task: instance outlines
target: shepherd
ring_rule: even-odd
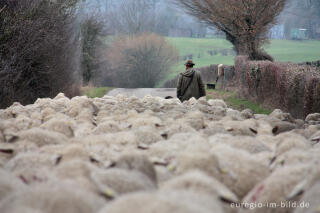
[[[193,97],[197,99],[206,96],[205,86],[202,80],[200,72],[193,68],[195,65],[192,60],[189,60],[185,63],[186,71],[182,73],[180,73],[178,81],[177,90],[177,96],[181,102],[188,100]]]

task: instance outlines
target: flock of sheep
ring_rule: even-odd
[[[275,213],[285,213],[320,212],[320,144],[320,114],[310,114],[305,121],[292,118],[290,114],[277,110],[269,115],[254,114],[249,110],[239,111],[228,108],[222,100],[192,99],[183,103],[178,100],[147,96],[142,99],[124,96],[96,98],[78,97],[69,100],[62,93],[53,99],[38,99],[33,105],[23,106],[17,103],[4,110],[0,110],[0,213],[7,213],[224,213],[248,212]]]

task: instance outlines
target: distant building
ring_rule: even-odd
[[[291,39],[296,40],[304,40],[308,39],[307,34],[307,29],[301,29],[303,28],[297,29],[299,28],[295,28],[291,29]]]

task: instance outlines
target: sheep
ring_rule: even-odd
[[[313,161],[314,160],[319,159],[317,151],[312,150],[312,151],[304,149],[304,150],[299,149],[301,148],[294,148],[278,156],[275,156],[274,160],[270,166],[270,168],[274,169],[280,166],[289,165],[294,165],[304,163],[309,163]]]
[[[10,142],[8,143],[14,142],[17,138],[17,132],[19,132],[19,130],[16,125],[13,118],[9,120],[1,121],[0,124],[0,131],[3,138],[4,142]]]
[[[290,113],[285,113],[280,110],[281,109],[276,109],[268,116],[275,118],[276,118],[282,121],[286,121],[292,123],[294,123],[294,119],[291,115]]]
[[[0,169],[0,202],[10,195],[16,191],[20,191],[24,189],[25,187],[25,186],[18,178],[4,170]]]
[[[207,103],[211,106],[216,107],[228,108],[227,107],[227,105],[223,100],[219,99],[210,99],[210,101],[209,99]]]
[[[169,162],[165,160],[161,159],[159,160],[156,158],[152,158],[154,159],[151,159],[154,165],[157,177],[157,185],[160,187],[166,182],[173,178],[174,176],[174,175],[168,168]]]
[[[151,145],[148,150],[147,152],[149,156],[154,157],[158,157],[164,159],[170,159],[174,157],[178,154],[182,152],[186,152],[191,150],[192,152],[201,151],[207,151],[211,146],[207,143],[207,139],[201,135],[200,134],[186,133],[180,133],[173,135],[169,140],[161,141]]]
[[[95,195],[86,191],[83,191],[72,186],[67,184],[58,184],[55,182],[51,184],[41,184],[31,188],[27,188],[18,192],[14,193],[6,198],[0,205],[0,213],[14,213],[25,212],[25,210],[32,212],[39,212],[54,213],[58,212],[73,213],[94,213],[100,210],[105,203],[102,199]]]
[[[194,194],[189,192],[179,191],[167,191],[169,192],[157,193],[148,193],[144,192],[136,193],[128,195],[121,197],[103,208],[97,213],[127,213],[131,212],[148,213],[152,212],[155,213],[173,213],[171,212],[180,213],[213,213],[211,212],[220,213],[224,212],[221,206],[216,197],[215,199],[208,196]]]
[[[320,122],[320,113],[313,113],[315,114],[310,114],[306,117],[305,121],[310,124],[319,124]]]
[[[294,200],[300,200],[301,195],[302,195],[313,187],[316,183],[320,181],[319,157],[318,155],[317,155],[318,159],[316,160],[314,159],[308,162],[309,166],[310,165],[315,168],[309,171],[309,172],[303,180],[296,185],[288,196],[287,199]],[[315,153],[315,154],[319,154],[317,153],[319,152]]]
[[[268,167],[256,160],[256,158],[245,151],[239,150],[226,145],[217,145],[212,147],[211,153],[215,155],[219,162],[220,172],[215,177],[227,186],[231,190],[241,199],[258,183],[267,177],[271,173]]]
[[[242,111],[241,110],[241,114],[242,118],[246,119],[250,119],[254,117],[254,114],[252,110],[250,109],[246,109]]]
[[[0,143],[6,142],[5,141],[5,137],[3,131],[4,131],[1,123],[0,124]]]
[[[230,117],[232,120],[241,121],[245,119],[243,118],[241,112],[237,111],[239,110],[234,110],[229,108],[228,110],[227,108],[226,115],[226,116]]]
[[[285,121],[282,121],[273,120],[269,121],[269,122],[273,128],[272,132],[276,135],[280,134],[281,133],[288,132],[292,130],[297,128],[297,125],[296,124]]]
[[[27,168],[53,168],[55,165],[55,160],[54,155],[49,155],[46,153],[29,152],[23,153],[23,152],[18,154],[7,163],[4,168],[9,171],[13,172],[14,171],[18,171]]]
[[[32,112],[30,115],[30,118],[32,123],[31,124],[31,128],[37,127],[41,127],[40,126],[42,123],[42,115],[40,111],[34,111],[36,112]]]
[[[132,154],[123,154],[116,162],[116,167],[118,168],[130,170],[135,170],[140,172],[145,175],[155,184],[157,183],[157,179],[155,170],[153,165],[150,161],[145,155],[134,154],[130,153]]]
[[[311,143],[306,139],[302,136],[294,133],[289,133],[291,132],[287,133],[283,133],[275,137],[275,141],[278,141],[276,147],[276,155],[280,155],[294,148],[305,149],[307,149],[311,147]]]
[[[161,188],[161,190],[189,190],[197,194],[201,194],[202,193],[215,196],[218,195],[220,200],[228,202],[235,203],[239,201],[236,195],[220,182],[214,178],[209,176],[202,172],[198,170],[191,170],[191,171],[165,182]]]
[[[95,127],[92,123],[84,122],[82,123],[78,123],[75,128],[74,131],[74,137],[76,138],[80,138],[87,137],[93,134],[91,133],[95,130],[96,126]]]
[[[23,115],[28,116],[28,112],[25,110],[24,106],[23,106],[18,102],[14,102],[10,107],[6,109],[6,113],[9,118],[16,118],[18,114],[19,115]]]
[[[241,149],[253,154],[255,153],[264,152],[271,152],[271,149],[256,138],[247,136],[242,136],[234,137],[230,135],[224,134],[217,134],[217,135],[210,137],[209,140],[211,144],[227,144],[235,148]]]
[[[184,117],[177,120],[176,122],[178,123],[180,122],[189,124],[192,127],[196,130],[204,129],[205,127],[204,118],[204,114],[199,111],[190,111],[192,112],[188,112]]]
[[[173,123],[169,122],[162,134],[165,139],[170,138],[175,134],[178,133],[182,133],[186,132],[191,133],[196,133],[197,131],[192,127],[188,124],[180,120]]]
[[[18,140],[24,140],[29,141],[34,143],[40,147],[45,145],[54,144],[59,144],[66,143],[68,139],[67,138],[66,136],[60,133],[50,131],[38,128],[33,128],[31,129],[19,132],[17,136],[18,138]]]
[[[204,173],[196,170],[194,170],[172,179],[163,184],[161,191],[181,190],[185,190],[198,195],[206,195],[213,198],[213,199],[217,197],[220,200],[224,210],[224,212],[232,213],[235,212],[230,206],[231,203],[236,203],[239,201],[236,195],[220,182],[214,178],[208,176]]]
[[[320,205],[319,207],[320,199],[319,201],[320,195],[320,182],[318,182],[308,191],[303,195],[300,201],[297,205],[298,206],[295,210],[294,213],[312,213],[319,212]]]
[[[53,172],[44,166],[40,167],[32,168],[28,167],[16,169],[13,172],[12,170],[12,174],[19,178],[23,183],[30,186],[48,182],[51,181],[56,180],[56,178]]]
[[[320,140],[320,130],[318,131],[311,136],[310,139],[312,143],[312,145],[314,145],[319,144]]]
[[[91,134],[85,137],[76,137],[71,139],[69,143],[77,143],[84,144],[92,146],[93,145],[100,145],[98,144],[105,145],[106,147],[110,147],[112,145],[126,146],[127,145],[132,147],[133,146],[137,146],[138,142],[136,137],[133,132],[129,131],[124,131],[126,132],[121,132],[105,134],[97,135],[91,135]]]
[[[11,116],[7,110],[0,109],[0,120],[4,120],[12,118],[12,114]]]
[[[60,180],[67,181],[71,182],[77,186],[91,192],[92,193],[100,195],[99,189],[98,188],[94,182],[91,177],[91,174],[100,169],[94,165],[79,159],[73,159],[75,160],[65,161],[60,163],[54,170],[54,175]]]
[[[290,114],[277,110],[270,115],[255,115],[249,110],[239,111],[228,109],[226,104],[221,100],[192,99],[183,103],[176,99],[167,100],[157,97],[146,96],[142,99],[122,96],[90,99],[86,97],[66,98],[62,93],[51,99],[40,99],[34,104],[26,106],[16,103],[7,109],[0,112],[0,117],[5,119],[0,121],[0,164],[22,187],[6,194],[0,207],[0,212],[43,212],[42,203],[47,202],[44,197],[32,210],[28,202],[21,199],[17,192],[28,193],[35,197],[41,185],[46,190],[52,190],[49,186],[56,185],[59,189],[65,185],[67,189],[76,188],[88,191],[88,195],[99,199],[104,198],[103,203],[109,203],[100,213],[134,211],[151,212],[222,212],[235,213],[236,209],[232,209],[229,203],[236,204],[242,199],[250,204],[255,203],[251,200],[271,202],[274,195],[277,201],[292,199],[297,200],[313,186],[320,178],[320,171],[313,172],[320,161],[319,154],[319,138],[320,126],[316,124],[316,118],[309,117],[307,122],[293,119]],[[277,178],[283,178],[279,184],[282,193],[277,195],[279,189],[273,189]],[[126,202],[129,206],[118,206]],[[302,170],[300,175],[295,167]],[[0,193],[2,184],[0,176]],[[288,175],[288,186],[285,181]],[[10,206],[14,202],[17,207]],[[240,209],[245,212],[251,210]]]
[[[139,144],[144,144],[149,145],[157,142],[162,140],[163,138],[159,132],[153,127],[149,127],[145,126],[146,127],[140,127],[134,130],[134,133],[137,138],[137,139],[139,142]]]
[[[101,123],[99,123],[99,125],[93,130],[93,134],[99,134],[112,133],[121,131],[121,130],[117,122],[110,120],[106,120],[108,121],[105,121]]]
[[[69,138],[73,137],[74,135],[74,131],[76,124],[71,119],[53,118],[48,121],[42,124],[40,127],[41,128],[63,134],[64,135]]]
[[[93,104],[92,100],[85,96],[80,96],[82,97],[75,97],[71,99],[69,104],[68,106],[67,113],[69,116],[74,118],[78,116],[81,116],[81,114],[85,109],[89,111],[85,111],[88,112],[94,115],[98,113],[99,109]]]
[[[51,107],[47,107],[42,110],[41,111],[42,122],[46,122],[47,121],[54,117],[56,117],[57,112],[52,108]]]
[[[222,124],[214,122],[209,122],[208,121],[206,129],[200,130],[200,133],[202,133],[207,136],[209,137],[212,136],[219,134],[226,134],[227,136],[228,132],[222,125]]]
[[[36,100],[35,105],[43,111],[44,110],[50,106],[51,109],[55,112],[62,112],[66,111],[66,105],[67,103],[63,101],[62,103],[60,102],[56,102],[55,100],[48,98],[44,98],[40,99],[40,98]]]
[[[49,146],[46,150],[46,148],[41,149],[42,152],[48,153],[52,153],[56,154],[55,163],[57,165],[60,163],[67,161],[77,160],[81,160],[85,162],[91,162],[97,164],[95,165],[99,165],[101,164],[100,159],[88,148],[84,146],[86,145],[80,144],[69,144],[71,145],[61,146]]]
[[[140,172],[131,170],[115,168],[111,168],[104,171],[95,171],[90,174],[91,178],[100,192],[100,193],[109,198],[114,198],[120,195],[140,191],[146,191],[155,190],[156,186],[147,176]]]
[[[259,204],[263,206],[260,208],[246,209],[242,209],[238,212],[242,213],[249,212],[260,213],[258,212],[268,213],[275,212],[275,208],[268,208],[267,204],[273,203],[280,207],[281,203],[284,203],[288,201],[287,199],[295,186],[303,180],[311,170],[312,168],[310,165],[301,165],[287,166],[280,168],[276,169],[270,176],[263,180],[254,187],[246,196],[243,200],[244,203],[251,204]],[[285,213],[293,211],[291,208],[276,208],[276,213]]]
[[[138,114],[140,115],[133,117],[131,117],[126,121],[132,125],[132,128],[136,128],[142,126],[161,126],[162,124],[162,123],[161,119],[155,116],[148,115],[148,112],[144,112],[144,114]]]
[[[15,124],[16,128],[20,131],[23,130],[27,130],[31,128],[32,126],[32,120],[28,117],[24,115],[18,115],[15,119]]]
[[[271,126],[267,123],[262,121],[257,121],[253,119],[249,119],[242,121],[237,121],[231,120],[227,117],[218,122],[218,125],[224,127],[226,131],[227,131],[233,135],[234,135],[255,136],[261,134],[271,134],[272,130]]]
[[[203,152],[195,152],[191,153],[187,152],[188,153],[182,153],[178,155],[175,163],[175,172],[177,175],[181,175],[192,170],[197,169],[205,173],[210,176],[214,177],[218,177],[220,173],[221,169],[220,164],[218,159],[215,155]]]

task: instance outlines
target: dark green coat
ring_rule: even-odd
[[[197,71],[193,68],[190,68],[184,72],[179,75],[178,83],[177,88],[177,96],[180,100],[182,102],[186,100],[188,100],[193,97],[197,99],[201,97],[206,96],[205,86],[203,82],[199,71]],[[190,86],[188,88],[188,85],[191,80]]]

